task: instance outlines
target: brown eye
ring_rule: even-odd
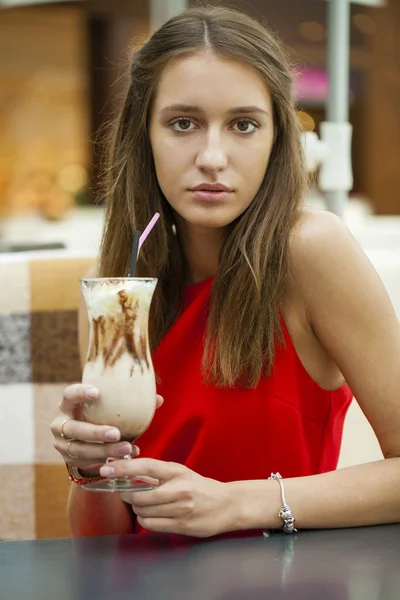
[[[190,126],[191,122],[187,119],[183,119],[179,121],[180,127],[181,129],[186,130],[190,128]]]
[[[259,127],[255,122],[248,120],[240,120],[235,123],[234,127],[237,127],[237,132],[249,134],[254,133],[255,130]]]
[[[174,130],[175,131],[179,132],[190,131],[193,124],[191,120],[186,118],[182,118],[175,120],[171,125]]]

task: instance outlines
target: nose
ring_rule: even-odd
[[[196,158],[196,166],[201,170],[207,172],[217,172],[226,169],[228,164],[228,157],[226,152],[223,147],[220,132],[215,130],[210,130],[206,135],[203,141],[203,145],[198,152]]]

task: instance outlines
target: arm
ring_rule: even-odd
[[[95,536],[133,533],[134,527],[135,517],[129,506],[122,501],[119,494],[111,493],[94,493],[83,490],[76,484],[72,482],[69,496],[68,505],[68,514],[69,522],[73,536]]]
[[[294,282],[303,300],[312,328],[323,346],[334,360],[341,371],[378,438],[385,460],[314,476],[284,480],[286,497],[299,528],[343,527],[400,522],[400,329],[399,322],[381,281],[365,255],[340,220],[328,213],[307,215],[293,237],[291,250]],[[277,527],[281,524],[277,514],[281,505],[279,485],[276,481],[250,481],[232,483],[232,493],[247,500],[240,508],[240,528]]]

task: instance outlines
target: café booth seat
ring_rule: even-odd
[[[70,484],[62,458],[53,447],[50,427],[66,385],[80,380],[81,376],[78,351],[77,330],[77,312],[79,297],[79,280],[95,262],[95,255],[71,254],[64,252],[3,254],[0,258],[0,517],[0,540],[21,540],[26,539],[68,537],[70,533],[66,515],[66,503]]]

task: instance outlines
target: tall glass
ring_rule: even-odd
[[[96,387],[99,391],[98,400],[84,405],[84,416],[88,422],[99,425],[108,425],[117,427],[121,433],[121,440],[132,442],[145,432],[152,420],[156,407],[156,381],[149,347],[148,334],[149,309],[158,279],[134,278],[94,278],[80,280],[81,288],[86,304],[90,326],[88,351],[83,372],[82,382]],[[122,492],[153,489],[152,485],[137,478],[110,478],[100,481],[92,482],[82,487],[92,491],[115,491]]]

